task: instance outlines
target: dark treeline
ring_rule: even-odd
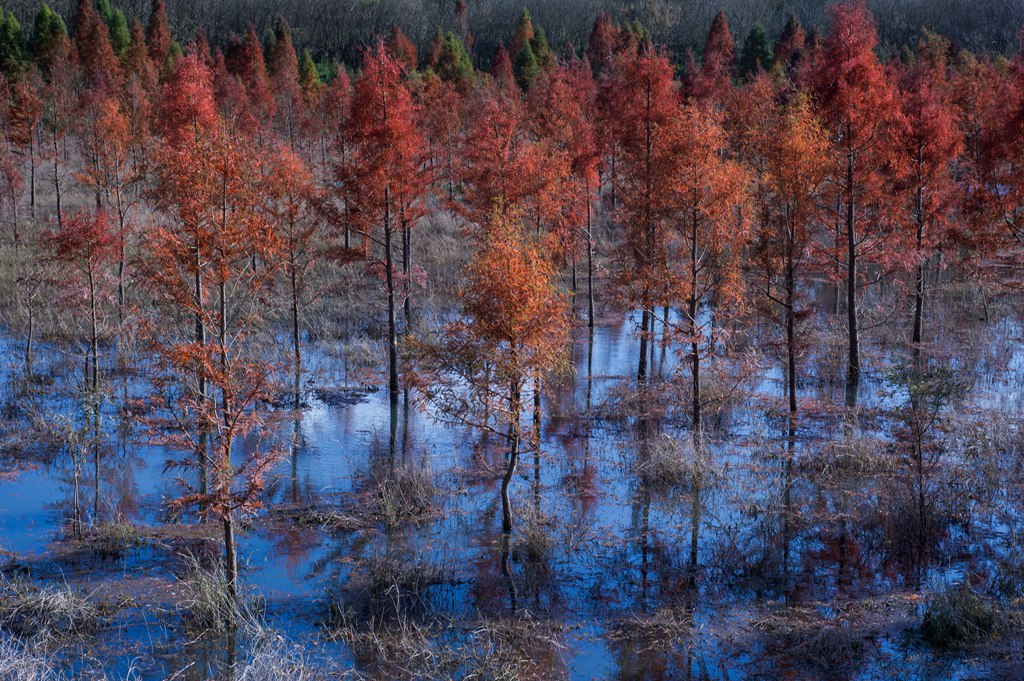
[[[569,44],[581,53],[597,15],[608,11],[617,22],[641,22],[657,45],[664,45],[681,60],[687,49],[700,50],[706,31],[717,11],[724,10],[737,37],[745,36],[753,25],[762,24],[772,36],[778,35],[791,12],[797,15],[804,26],[823,29],[827,26],[827,3],[820,0],[649,0],[627,3],[604,0],[455,0],[307,0],[276,4],[263,0],[168,0],[167,8],[174,35],[183,44],[202,26],[212,44],[226,44],[232,33],[243,34],[251,21],[261,35],[269,35],[276,16],[281,13],[293,28],[296,46],[310,50],[317,58],[355,62],[374,37],[386,33],[397,23],[422,51],[428,48],[438,29],[465,32],[475,62],[486,67],[499,42],[506,39],[510,29],[525,7],[547,32],[550,44],[560,51]],[[873,0],[867,3],[876,20],[882,44],[894,50],[915,45],[923,27],[943,35],[958,46],[977,52],[1015,52],[1017,32],[1024,20],[1024,1],[1011,0]],[[14,0],[4,4],[25,25],[30,25],[39,5],[35,0]],[[127,0],[117,3],[130,22],[135,19],[147,20],[150,3],[146,0]],[[54,0],[52,8],[67,17],[73,13],[72,0]]]

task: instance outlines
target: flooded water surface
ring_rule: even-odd
[[[262,441],[244,440],[237,449],[281,447],[282,457],[268,478],[260,510],[239,529],[243,602],[259,628],[195,635],[197,575],[221,555],[217,527],[171,505],[197,472],[166,468],[183,454],[123,405],[148,398],[145,376],[113,376],[102,412],[98,484],[91,452],[76,463],[60,441],[30,435],[32,419],[81,421],[81,406],[58,346],[38,348],[41,381],[29,408],[15,360],[5,366],[7,449],[21,451],[0,479],[0,539],[4,580],[38,588],[67,587],[101,609],[95,631],[64,643],[60,663],[83,673],[102,658],[108,674],[140,679],[217,678],[274,637],[278,652],[330,673],[387,678],[753,679],[1016,678],[1024,666],[1009,630],[1017,626],[1016,603],[1023,594],[1020,394],[1024,369],[1020,327],[1011,312],[985,325],[948,300],[946,344],[930,349],[931,361],[969,379],[936,408],[925,429],[894,368],[908,361],[875,337],[867,350],[871,362],[851,407],[842,377],[840,323],[825,314],[813,324],[817,342],[807,353],[799,419],[787,416],[781,363],[738,342],[708,369],[705,440],[695,447],[690,421],[685,348],[655,342],[652,376],[644,390],[636,389],[637,315],[614,317],[574,333],[572,374],[552,381],[542,398],[539,445],[523,451],[511,489],[515,530],[503,534],[499,490],[508,444],[464,426],[448,427],[407,393],[393,409],[385,391],[350,384],[334,360],[311,346],[302,408],[278,407]],[[970,626],[990,626],[960,647],[957,599],[973,599]],[[85,534],[73,532],[76,487]],[[5,336],[5,356],[16,357],[22,339]],[[915,432],[925,444],[917,466]]]

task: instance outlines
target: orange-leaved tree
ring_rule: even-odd
[[[807,95],[799,94],[787,102],[778,102],[767,77],[761,76],[748,86],[749,94],[764,104],[757,115],[745,120],[746,143],[741,153],[753,172],[751,189],[754,220],[750,264],[752,285],[762,297],[766,316],[780,325],[784,331],[789,411],[794,417],[797,412],[798,359],[806,345],[798,337],[798,324],[811,313],[799,297],[805,286],[814,245],[820,238],[822,190],[828,168],[828,138],[812,109]]]
[[[93,520],[98,523],[99,513],[101,448],[99,444],[101,395],[100,391],[99,344],[105,326],[104,319],[112,289],[112,267],[117,257],[117,231],[105,213],[98,211],[94,213],[80,212],[69,216],[51,231],[44,235],[44,241],[59,272],[58,284],[61,290],[59,301],[61,309],[75,329],[73,333],[86,347],[84,354],[84,373],[86,420],[92,422],[93,436],[94,486]],[[74,529],[76,533],[80,530],[77,481],[76,476]]]
[[[116,218],[118,238],[118,316],[123,321],[126,298],[125,276],[127,243],[131,232],[131,213],[138,199],[136,187],[142,179],[139,167],[132,163],[131,152],[132,143],[130,122],[117,99],[97,93],[87,93],[77,125],[83,160],[82,170],[76,175],[80,182],[94,191],[98,206],[108,211]]]
[[[557,271],[547,255],[544,239],[526,230],[516,216],[495,210],[481,237],[480,247],[467,268],[465,285],[460,292],[463,318],[448,325],[436,341],[415,341],[411,344],[418,359],[411,381],[419,395],[437,417],[447,424],[466,426],[498,435],[508,443],[509,454],[501,485],[503,532],[512,531],[513,514],[509,490],[522,452],[524,391],[531,377],[559,372],[568,368],[567,344],[569,328],[566,300],[557,283]]]
[[[530,134],[526,108],[518,91],[500,89],[491,85],[479,88],[472,96],[476,100],[469,105],[470,116],[459,160],[459,172],[462,201],[458,208],[477,226],[484,229],[492,222],[492,213],[496,208],[507,215],[514,214],[521,218],[536,218],[538,214],[534,210],[538,197],[538,175],[542,173],[545,157],[542,147]]]
[[[353,221],[363,236],[367,254],[373,262],[383,266],[387,307],[387,324],[389,391],[392,402],[397,402],[399,390],[398,367],[398,339],[396,313],[399,282],[395,267],[394,241],[396,234],[410,240],[409,232],[422,214],[422,203],[429,181],[423,167],[426,156],[426,145],[417,125],[417,112],[409,89],[404,81],[401,66],[381,43],[365,53],[364,69],[355,82],[353,100],[352,139],[356,149],[353,161],[354,191],[351,196]]]
[[[912,335],[915,357],[919,355],[923,337],[927,275],[934,258],[944,251],[948,251],[955,241],[953,211],[959,196],[954,174],[954,164],[963,150],[963,136],[959,128],[948,80],[946,59],[947,43],[935,35],[920,43],[921,54],[917,63],[906,70],[900,83],[900,100],[906,125],[902,128],[901,150],[904,156],[902,184],[908,198],[905,222],[906,248],[898,249],[911,256],[906,264],[914,273],[914,316]]]
[[[818,110],[830,137],[830,205],[835,212],[836,230],[833,256],[836,264],[836,279],[845,286],[848,339],[848,385],[856,387],[861,372],[858,292],[866,283],[861,271],[862,264],[882,261],[886,254],[885,244],[893,232],[892,167],[896,162],[897,132],[901,116],[895,88],[874,51],[878,41],[873,19],[862,1],[833,6],[831,28],[825,43],[817,52],[811,77]]]
[[[647,356],[648,344],[653,331],[655,306],[667,301],[674,275],[668,260],[670,229],[673,223],[680,147],[676,144],[680,117],[680,92],[673,76],[674,70],[667,57],[646,47],[641,52],[620,54],[605,82],[605,99],[614,119],[609,126],[619,149],[617,188],[619,203],[618,217],[625,247],[617,261],[617,277],[627,301],[641,308],[640,347],[637,375],[639,382],[645,381],[648,373]]]
[[[197,506],[221,521],[224,535],[226,591],[232,599],[237,596],[237,556],[235,532],[237,518],[259,507],[265,473],[276,462],[279,452],[256,446],[245,454],[235,451],[235,444],[245,433],[264,434],[263,409],[274,371],[257,342],[264,327],[261,298],[273,278],[279,253],[277,233],[264,210],[265,189],[261,155],[252,141],[241,137],[209,110],[212,104],[209,70],[190,57],[183,66],[200,79],[196,88],[185,92],[174,89],[177,76],[172,76],[164,93],[183,126],[166,137],[154,160],[156,184],[153,201],[164,218],[147,243],[148,283],[164,319],[186,318],[195,323],[195,334],[164,322],[151,324],[149,335],[162,361],[165,404],[182,415],[180,433],[194,455],[184,460],[169,462],[168,467],[189,469],[209,467],[210,484],[191,487],[173,504],[180,507]]]
[[[741,262],[748,234],[746,209],[748,175],[739,164],[725,157],[726,137],[717,115],[700,106],[687,105],[682,110],[672,144],[676,149],[673,176],[677,179],[671,197],[675,221],[677,257],[683,271],[675,280],[684,305],[682,325],[676,327],[689,347],[689,356],[693,430],[696,445],[701,443],[703,431],[701,381],[701,360],[720,351],[720,346],[714,336],[708,337],[708,326],[714,322],[725,328],[725,322],[735,313],[742,298]],[[710,315],[701,314],[706,307],[712,307]]]
[[[546,142],[549,153],[562,157],[565,171],[554,178],[557,211],[553,219],[552,232],[563,242],[562,253],[567,252],[571,259],[571,289],[574,305],[578,290],[577,273],[578,237],[582,233],[586,247],[588,291],[588,324],[592,329],[594,324],[593,237],[593,204],[598,184],[598,149],[595,137],[596,89],[589,64],[580,61],[558,66],[540,76],[529,93],[534,117],[533,126],[538,137]]]
[[[96,399],[100,388],[99,345],[104,324],[103,317],[111,275],[111,267],[118,257],[117,232],[106,213],[98,211],[94,213],[80,212],[69,216],[44,235],[44,243],[54,261],[60,265],[61,285],[64,290],[60,309],[72,312],[73,321],[80,323],[84,318],[84,340],[87,348],[84,354],[84,373],[86,390]]]
[[[296,406],[300,404],[302,370],[301,318],[312,293],[311,273],[323,257],[321,225],[316,210],[320,192],[309,168],[299,155],[289,148],[280,146],[271,156],[267,165],[266,185],[268,189],[266,210],[277,231],[280,248],[280,263],[286,284],[292,335],[294,364],[294,397]]]

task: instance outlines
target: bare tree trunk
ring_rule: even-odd
[[[28,324],[25,357],[26,375],[29,383],[33,383],[33,357],[34,325],[35,318],[33,297],[30,293],[28,300]]]
[[[35,134],[34,130],[30,135],[29,149],[30,163],[30,207],[34,210],[36,203],[36,192],[35,185],[36,173]]]
[[[233,515],[229,510],[223,517],[223,526],[225,550],[225,582],[228,596],[232,602],[237,602],[238,594],[237,584],[238,576],[237,551],[235,539]]]
[[[588,184],[587,193],[587,260],[588,300],[588,327],[593,330],[595,321],[594,299],[593,258],[594,251],[593,240],[592,209]]]
[[[648,327],[651,317],[648,305],[646,301],[647,297],[645,294],[641,319],[639,359],[637,377],[638,383],[642,383],[646,382],[648,370],[647,362],[648,348]]]
[[[409,225],[403,224],[403,273],[405,281],[404,300],[403,304],[405,327],[405,332],[409,334],[412,323],[412,256],[411,229]]]
[[[120,190],[118,190],[116,196],[119,226],[119,257],[117,277],[118,281],[118,314],[119,324],[123,324],[124,318],[124,308],[126,301],[125,282],[124,284],[126,266],[125,211],[122,205]]]
[[[77,449],[72,452],[73,460],[73,517],[72,521],[73,535],[76,539],[82,538],[82,516],[80,491],[81,469],[82,465],[80,459],[81,453],[77,451],[78,443],[71,445]]]
[[[921,355],[921,347],[923,332],[924,303],[926,279],[926,262],[920,255],[924,245],[925,229],[924,202],[924,188],[919,185],[915,200],[915,207],[917,228],[916,233],[916,242],[919,260],[916,269],[915,294],[915,308],[912,340],[915,365],[919,364]],[[919,165],[921,155],[919,150]]]
[[[300,406],[301,396],[302,360],[299,315],[299,294],[296,268],[293,260],[290,270],[291,296],[292,335],[294,358],[294,400],[296,409]]]
[[[231,413],[233,409],[232,397],[226,386],[221,386],[221,412],[223,433],[221,442],[222,454],[221,472],[217,481],[220,491],[230,491],[230,476],[229,472],[231,467],[233,430]],[[235,545],[233,511],[229,507],[222,510],[225,551],[225,580],[228,595],[233,602],[237,600],[237,553]],[[227,307],[225,283],[221,280],[218,284],[218,339],[220,359],[220,369],[226,376],[228,372]]]
[[[93,450],[94,472],[94,487],[93,524],[99,523],[100,493],[100,421],[99,405],[96,401],[92,406],[93,410]]]
[[[58,140],[56,130],[54,130],[52,136],[54,156],[53,165],[53,177],[56,199],[56,213],[58,228],[63,227],[62,210],[62,200],[59,175],[59,165],[60,150],[58,146]]]
[[[860,366],[857,303],[857,242],[855,218],[854,191],[854,158],[852,150],[848,155],[848,159],[846,183],[846,211],[847,267],[846,277],[849,355],[848,356],[848,382],[854,386],[859,382]]]
[[[385,254],[388,321],[389,382],[389,393],[391,402],[397,404],[399,393],[397,360],[397,344],[395,298],[394,267],[392,248],[392,235],[390,205],[390,187],[385,189],[385,211],[384,220]]]
[[[694,442],[699,454],[702,441],[701,389],[699,334],[701,333],[697,317],[699,310],[699,301],[697,293],[698,277],[697,245],[698,219],[695,211],[691,222],[690,265],[690,291],[688,304],[689,330],[691,338],[691,367],[692,421]]]
[[[208,453],[208,427],[206,411],[209,399],[206,377],[201,372],[198,377],[198,397],[203,412],[199,416],[199,426],[200,430],[197,456],[200,472],[200,491],[204,496],[208,491],[208,472],[209,468]],[[205,306],[205,300],[202,276],[202,263],[200,245],[198,241],[194,246],[195,264],[196,270],[194,276],[194,293],[197,309],[194,320],[195,328],[195,341],[200,347],[204,347],[207,343],[206,329],[201,311]],[[200,509],[201,516],[205,509]]]
[[[791,242],[787,248],[787,258],[785,278],[785,304],[787,351],[787,372],[789,400],[789,409],[791,416],[795,416],[797,412],[797,401],[796,392],[797,380],[795,322],[795,268],[792,251],[794,247]]]
[[[502,514],[502,522],[503,532],[507,534],[511,532],[513,524],[512,510],[509,493],[509,487],[514,476],[518,462],[520,441],[521,393],[520,381],[514,378],[510,386],[509,400],[510,412],[510,452],[501,486]]]
[[[92,364],[91,373],[91,383],[90,387],[94,399],[98,399],[99,384],[98,365],[98,339],[97,304],[95,290],[95,286],[94,275],[90,265],[87,277],[88,277],[90,304],[90,344],[89,351]]]

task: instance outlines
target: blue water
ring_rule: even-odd
[[[533,565],[519,549],[512,556],[517,608],[559,625],[564,641],[562,675],[572,678],[748,678],[756,675],[761,642],[750,621],[767,608],[922,591],[939,579],[959,579],[969,570],[990,571],[1021,529],[1024,505],[1009,481],[994,492],[1004,496],[966,532],[952,525],[930,554],[923,573],[904,564],[879,502],[895,474],[877,479],[852,477],[838,488],[822,486],[803,466],[845,433],[841,367],[826,363],[811,350],[806,359],[811,380],[800,396],[808,407],[795,448],[796,464],[788,466],[780,363],[762,356],[751,361],[740,383],[734,360],[717,362],[707,379],[717,390],[733,390],[735,407],[713,414],[709,445],[715,472],[701,490],[648,491],[633,471],[642,446],[636,415],[602,419],[635,379],[637,317],[632,315],[574,335],[572,375],[561,380],[544,403],[539,482],[535,481],[532,454],[524,455],[513,490],[513,505],[522,517],[535,504],[548,523],[551,540],[541,564]],[[388,532],[383,526],[329,534],[285,516],[271,523],[265,510],[239,534],[244,591],[265,601],[266,624],[310,649],[312,657],[345,667],[362,664],[343,643],[325,641],[326,594],[347,587],[354,571],[368,558],[387,556],[438,566],[451,578],[430,592],[429,614],[461,622],[511,615],[511,595],[500,567],[501,522],[497,480],[505,455],[497,443],[465,429],[440,427],[430,413],[403,403],[397,417],[395,455],[402,462],[430,467],[438,490],[439,513],[428,522]],[[282,410],[270,442],[288,450],[267,486],[267,508],[351,509],[363,501],[371,470],[388,462],[392,415],[385,391],[369,391],[351,405],[332,406],[309,394],[295,429],[295,415]],[[31,565],[39,582],[60,578],[87,589],[144,578],[174,589],[177,572],[172,548],[148,547],[102,563],[61,554],[72,495],[66,454],[37,450],[0,481],[0,545],[13,565]],[[122,517],[142,528],[157,528],[168,519],[167,502],[181,492],[165,463],[181,455],[155,443],[141,424],[119,437],[109,404],[100,485],[103,517]],[[1019,347],[1020,328],[1008,319],[983,329],[968,345],[952,339],[942,349],[978,377],[963,410],[998,411],[1019,423],[1024,356]],[[143,678],[163,678],[201,653],[186,641],[173,614],[153,615],[141,594],[99,638],[114,671],[135,668]],[[866,348],[871,367],[860,388],[858,429],[875,439],[878,449],[892,449],[898,441],[890,411],[904,400],[884,379],[884,368],[897,360],[883,347]],[[661,609],[687,613],[694,623],[687,641],[648,651],[614,633]],[[924,676],[938,658],[919,646],[900,652],[904,634],[888,634],[848,678],[871,678],[892,663]],[[684,386],[648,427],[683,440],[690,438]],[[344,371],[313,346],[307,350],[309,378],[322,387],[344,387]],[[685,356],[655,348],[655,377],[685,376]],[[76,400],[68,393],[43,401],[42,412],[75,414]],[[83,504],[92,513],[92,461],[83,470]],[[17,360],[1,368],[0,380],[12,386]],[[60,355],[42,346],[41,364],[60,365]],[[18,357],[11,337],[0,337],[6,357]],[[146,383],[132,379],[128,392],[144,398]],[[66,389],[77,378],[56,372],[56,385]],[[189,678],[203,677],[203,665],[196,665]]]

